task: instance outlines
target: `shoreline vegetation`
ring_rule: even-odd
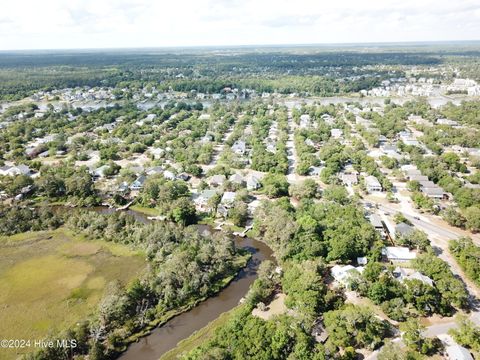
[[[127,349],[128,345],[147,335],[157,327],[161,326],[176,316],[191,309],[228,286],[251,259],[251,253],[244,249],[236,249],[233,241],[225,235],[213,232],[208,241],[193,227],[184,228],[168,223],[156,223],[142,224],[124,212],[105,214],[96,213],[90,210],[70,211],[61,215],[48,209],[33,208],[28,212],[19,216],[13,214],[17,209],[4,210],[4,222],[25,216],[36,221],[36,227],[46,229],[41,231],[20,232],[10,236],[3,236],[0,240],[0,246],[15,246],[30,243],[28,239],[33,238],[36,248],[41,251],[41,245],[48,246],[56,234],[75,235],[82,246],[72,249],[72,256],[77,259],[81,250],[87,258],[101,253],[102,246],[111,250],[117,258],[127,251],[137,256],[142,253],[149,270],[132,278],[126,283],[106,284],[103,296],[91,304],[91,309],[98,308],[87,315],[79,316],[73,322],[78,326],[66,326],[57,329],[56,333],[45,333],[44,336],[69,336],[77,340],[81,345],[75,349],[80,353],[101,351],[106,356],[117,356]],[[219,270],[198,270],[195,276],[205,274],[210,284],[197,291],[189,290],[189,295],[179,295],[171,299],[158,297],[155,287],[158,278],[168,279],[168,276],[179,276],[178,272],[185,261],[203,262],[208,269],[214,266]],[[85,327],[100,327],[102,342],[82,337]],[[33,359],[48,359],[58,354],[54,354],[55,350],[49,349],[26,355]],[[80,302],[86,290],[73,288],[72,292]],[[191,287],[192,278],[184,277],[185,286]],[[170,252],[160,257],[158,251],[171,248]],[[160,287],[167,290],[170,285],[166,283]],[[150,238],[156,241],[147,247]],[[219,263],[214,257],[223,258]],[[173,247],[172,240],[179,243]],[[151,247],[158,243],[158,249]],[[60,263],[51,259],[55,264]],[[171,303],[174,298],[175,304]]]

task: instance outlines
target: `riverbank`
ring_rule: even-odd
[[[119,350],[122,352],[126,351],[131,344],[136,342],[140,339],[150,334],[154,329],[162,326],[175,317],[180,315],[194,308],[211,297],[215,295],[230,284],[236,277],[241,270],[246,267],[252,255],[246,252],[245,254],[241,255],[236,262],[235,271],[228,276],[221,279],[212,285],[207,295],[200,298],[191,299],[188,303],[178,308],[170,310],[148,323],[141,331],[136,333],[125,339],[126,346]]]
[[[215,330],[221,326],[227,323],[235,312],[235,310],[239,308],[237,307],[223,313],[217,318],[211,322],[201,329],[193,333],[192,335],[185,339],[180,341],[175,348],[162,355],[159,360],[174,360],[178,359],[180,355],[190,351],[199,346],[206,341],[213,337]]]

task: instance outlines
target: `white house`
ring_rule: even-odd
[[[355,267],[351,265],[336,265],[331,268],[331,273],[334,279],[339,283],[345,286],[347,286],[351,280],[354,276],[362,273],[364,269],[364,267],[358,266],[360,267]]]
[[[244,155],[246,151],[246,144],[244,141],[240,140],[237,140],[232,146],[232,151],[238,155]]]
[[[32,174],[31,170],[28,166],[21,164],[20,165],[12,166],[4,166],[0,167],[0,175],[7,176],[27,175],[27,176]]]
[[[259,179],[252,175],[248,177],[246,182],[247,184],[247,189],[250,190],[256,190],[260,188],[261,186]]]
[[[408,247],[386,247],[382,249],[382,255],[386,257],[389,261],[400,262],[406,262],[412,260],[416,258],[416,253],[411,251]]]
[[[447,359],[452,360],[473,360],[473,358],[469,350],[457,344],[454,345],[446,346],[445,350],[447,357]]]
[[[210,190],[208,189],[203,191],[195,196],[194,197],[193,201],[197,210],[202,211],[208,211],[209,209],[209,201],[212,197],[216,195],[218,193],[214,190]]]
[[[335,138],[333,139],[338,139],[342,138],[343,134],[343,130],[342,129],[338,129],[334,128],[335,129],[331,129],[331,137]]]
[[[365,182],[366,188],[368,193],[380,192],[382,191],[382,187],[380,183],[376,177],[371,175],[365,178]]]

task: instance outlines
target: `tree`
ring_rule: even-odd
[[[378,355],[378,360],[421,360],[425,357],[415,351],[411,351],[403,348],[396,343],[391,341],[387,341],[380,351]]]
[[[307,179],[301,183],[292,185],[290,186],[289,191],[290,196],[291,196],[299,200],[303,198],[313,198],[317,196],[318,189],[318,185],[316,183],[313,179]]]
[[[191,224],[195,223],[196,219],[196,212],[195,207],[188,198],[183,197],[174,201],[171,212],[171,216],[172,220],[185,226]]]
[[[480,353],[480,327],[476,325],[464,315],[458,315],[456,321],[458,325],[458,329],[450,329],[449,334],[453,336],[453,337],[456,342],[461,345],[472,349],[475,351]]]
[[[263,190],[265,194],[271,198],[273,198],[288,195],[288,189],[289,185],[285,176],[280,174],[274,174],[268,173],[262,180]]]
[[[398,237],[397,241],[400,245],[409,247],[410,248],[424,251],[430,246],[430,242],[426,233],[418,229],[414,229],[413,231],[406,235]]]
[[[480,230],[480,207],[476,206],[472,206],[465,209],[464,214],[466,221],[465,223],[467,228],[471,230],[473,232],[479,232]]]
[[[454,207],[450,206],[444,210],[442,214],[442,217],[449,225],[458,227],[463,228],[465,225],[466,220],[459,211],[457,211]]]
[[[324,321],[326,329],[329,334],[328,344],[338,347],[344,348],[348,346],[352,346],[356,348],[363,347],[374,349],[380,345],[384,339],[388,337],[388,324],[383,321],[376,318],[374,314],[368,307],[352,305],[348,304],[343,309],[331,311],[324,313]]]
[[[239,226],[243,226],[248,217],[248,209],[247,205],[243,202],[239,201],[235,201],[233,207],[228,210],[228,216],[232,221],[234,225]]]
[[[420,191],[421,186],[419,182],[420,181],[414,180],[407,182],[407,189],[412,192],[416,192]]]
[[[323,196],[326,200],[333,201],[334,201],[340,204],[346,204],[350,201],[348,197],[348,194],[344,186],[332,185],[325,189]]]
[[[211,212],[211,214],[216,214],[218,207],[219,203],[220,204],[222,197],[219,193],[215,193],[210,199],[208,199],[207,205]]]

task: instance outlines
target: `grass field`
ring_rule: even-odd
[[[0,239],[0,334],[3,339],[42,339],[66,328],[89,315],[96,307],[103,294],[105,286],[111,281],[118,280],[125,284],[142,272],[145,266],[143,254],[131,250],[125,246],[106,242],[85,240],[63,229],[50,232],[26,233]],[[0,350],[0,359],[15,358],[15,351],[8,353],[4,350]]]

